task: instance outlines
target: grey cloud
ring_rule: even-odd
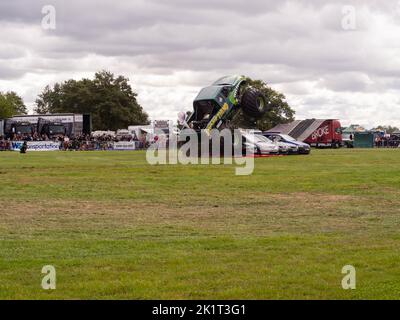
[[[0,60],[0,79],[5,80],[14,80],[18,79],[24,75],[27,71],[27,70],[13,66],[8,65],[8,64],[3,61]]]
[[[165,95],[172,90],[162,90],[164,84],[151,84],[155,78],[166,77],[187,95],[195,87],[207,84],[220,75],[237,73],[259,78],[286,91],[284,93],[292,97],[300,112],[308,107],[317,114],[327,112],[318,109],[319,104],[329,105],[332,113],[339,113],[351,99],[341,102],[331,97],[323,99],[317,93],[323,90],[332,93],[356,94],[397,90],[400,73],[399,17],[397,0],[381,1],[375,0],[323,1],[311,0],[289,1],[271,1],[207,0],[199,1],[177,0],[96,1],[26,0],[3,0],[0,4],[0,27],[5,31],[0,37],[3,46],[0,55],[0,75],[2,79],[15,79],[29,72],[53,79],[55,74],[91,73],[103,67],[134,74],[146,80],[142,83],[138,82],[143,102],[152,108],[150,89],[156,87],[160,95]],[[44,31],[40,27],[42,5],[53,4],[57,11],[57,30]],[[357,13],[357,30],[347,32],[341,28],[342,5],[354,5]],[[177,93],[174,97],[163,97],[174,111],[182,97]],[[345,110],[343,114],[350,116],[351,110]],[[157,110],[157,114],[168,111]]]
[[[329,75],[322,79],[319,84],[321,87],[336,91],[346,91],[350,92],[361,91],[368,91],[373,90],[374,83],[368,75],[363,73],[347,72],[342,73]]]

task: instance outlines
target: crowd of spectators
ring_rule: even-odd
[[[58,135],[50,138],[46,135],[42,135],[40,136],[36,134],[31,135],[25,134],[24,135],[16,134],[11,138],[6,139],[4,136],[0,136],[0,151],[4,151],[11,150],[13,141],[49,141],[58,142],[60,145],[60,150],[67,151],[78,151],[101,150],[112,150],[115,142],[135,142],[137,149],[142,149],[148,146],[146,141],[146,137],[139,139],[134,135],[116,136],[105,134],[97,136],[83,134],[78,136],[73,136],[69,137],[65,135]]]
[[[70,138],[66,136],[59,136],[57,140],[60,142],[60,149],[63,150],[77,151],[100,150],[111,150],[113,146],[113,143],[119,141],[115,138],[110,136],[106,136],[94,137],[90,135],[85,135],[83,134],[78,136],[74,136]]]
[[[67,137],[69,136],[60,135],[50,138],[46,135],[39,135],[35,133],[34,135],[24,134],[16,134],[11,138],[6,139],[4,136],[0,136],[0,151],[12,150],[12,141],[48,141],[59,142],[60,146],[60,150],[80,151],[99,150],[113,150],[115,142],[135,142],[136,146],[136,149],[142,149],[148,147],[145,135],[142,139],[138,139],[135,135],[123,135],[123,136],[104,134],[95,136],[82,134],[83,135]],[[375,147],[382,148],[398,148],[400,145],[400,135],[385,135],[383,136],[376,136],[375,141]]]
[[[384,136],[376,136],[375,141],[375,146],[379,148],[398,148],[400,145],[400,136],[396,135],[386,135]]]
[[[11,143],[10,139],[5,139],[5,137],[1,136],[0,137],[0,151],[4,151],[12,149],[11,148]]]
[[[9,140],[14,141],[51,141],[51,139],[45,134],[39,134],[35,132],[36,133],[30,134],[14,133],[12,138]]]

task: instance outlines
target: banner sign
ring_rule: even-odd
[[[27,144],[27,151],[58,151],[60,147],[60,143],[59,142],[47,141],[28,141]],[[15,141],[11,142],[11,149],[14,151],[20,151],[21,148],[24,142],[22,141]]]
[[[154,123],[154,128],[163,129],[169,128],[169,120],[155,120]]]
[[[135,142],[125,142],[121,141],[119,142],[114,142],[113,145],[113,149],[116,150],[136,150],[136,146]]]

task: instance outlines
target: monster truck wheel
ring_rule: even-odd
[[[244,113],[249,116],[257,118],[261,117],[267,110],[268,106],[267,101],[264,95],[259,91],[253,88],[248,88],[244,93],[241,102],[241,106]]]

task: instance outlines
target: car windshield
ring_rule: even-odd
[[[236,76],[229,76],[218,79],[215,83],[214,81],[213,85],[232,85],[237,81],[238,77]]]
[[[281,135],[281,137],[288,141],[295,141],[297,140],[292,137],[288,135]]]
[[[271,138],[264,136],[260,136],[263,137],[266,142],[273,143],[274,142]]]
[[[252,135],[250,134],[245,136],[245,138],[249,141],[253,143],[270,143],[271,141],[263,136],[259,135]]]
[[[271,139],[268,137],[262,135],[256,135],[261,138],[259,139],[263,139],[264,142],[273,143],[272,139]]]

